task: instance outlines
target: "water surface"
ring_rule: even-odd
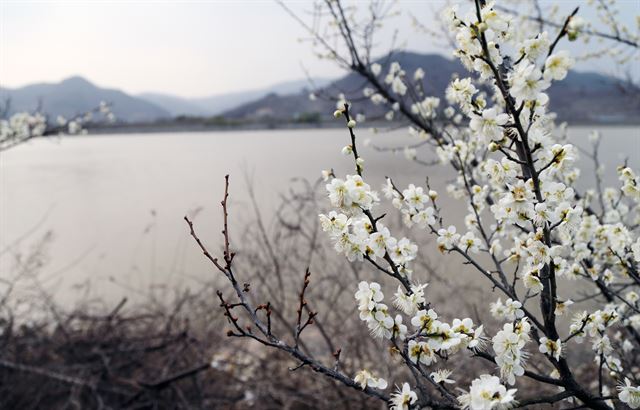
[[[287,189],[294,176],[316,181],[321,169],[334,168],[338,176],[352,171],[352,161],[340,155],[341,148],[349,142],[346,130],[290,130],[85,136],[33,141],[2,154],[0,158],[0,253],[0,276],[9,278],[15,252],[26,252],[49,230],[53,235],[41,276],[48,288],[61,300],[73,300],[82,289],[72,285],[87,284],[101,296],[118,298],[128,292],[148,289],[155,284],[170,283],[196,287],[199,279],[214,273],[190,239],[182,216],[197,214],[195,221],[202,237],[214,248],[218,246],[221,219],[219,205],[223,190],[223,175],[231,174],[231,206],[232,230],[239,230],[253,215],[248,202],[246,175],[252,180],[263,216],[269,219],[279,202],[279,194]],[[440,167],[426,168],[406,160],[402,154],[381,153],[361,145],[361,155],[366,158],[366,179],[377,188],[385,175],[393,176],[399,184],[421,183],[428,174],[438,189],[443,190],[444,181],[452,175]],[[614,166],[626,157],[637,168],[640,158],[640,129],[626,127],[600,128],[604,139],[602,161],[609,164],[605,180],[615,182]],[[358,130],[361,139],[370,138],[379,145],[401,145],[408,140],[403,131],[375,135],[366,130]],[[586,137],[592,128],[572,128],[570,135],[580,145],[588,145]],[[448,211],[461,212],[463,204],[447,202]],[[583,187],[589,184],[590,178],[586,172]]]

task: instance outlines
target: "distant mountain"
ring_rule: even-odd
[[[271,93],[286,94],[300,93],[304,88],[310,88],[310,82],[305,79],[279,83],[263,89],[245,91],[195,98],[183,98],[165,94],[149,93],[140,94],[139,97],[143,98],[163,108],[175,116],[181,115],[198,116],[216,115],[234,108],[241,105],[260,98]],[[329,79],[317,78],[312,80],[317,87],[322,87],[330,83]]]
[[[45,83],[35,84],[13,89],[0,88],[0,102],[9,101],[10,113],[25,111],[34,111],[38,109],[54,118],[61,114],[67,118],[84,113],[98,106],[101,101],[112,103],[112,111],[119,121],[130,122],[140,122],[153,121],[157,119],[171,117],[170,113],[157,105],[140,98],[133,97],[121,91],[113,89],[100,88],[80,76],[74,76],[57,83]]]
[[[221,116],[230,121],[261,120],[278,121],[307,120],[315,122],[329,119],[336,103],[323,99],[309,100],[309,80],[298,80],[277,84],[267,88],[198,98],[184,98],[158,93],[145,93],[138,96],[131,96],[119,90],[101,88],[81,77],[75,76],[57,83],[41,83],[13,89],[0,88],[0,103],[10,100],[10,113],[40,110],[53,118],[60,114],[68,118],[95,108],[101,101],[112,102],[112,110],[119,122],[147,123],[179,116],[200,117],[206,121],[208,117]],[[629,91],[629,87],[623,87],[621,80],[597,73],[583,72],[570,72],[565,80],[553,84],[548,91],[551,99],[551,110],[557,113],[560,120],[572,122],[637,123],[640,117],[640,93]],[[409,76],[419,67],[424,69],[426,73],[423,86],[427,94],[440,97],[443,101],[441,108],[445,107],[444,97],[445,91],[453,75],[466,76],[470,75],[459,62],[436,54],[422,54],[407,52],[399,52],[379,60],[384,74],[392,61],[398,61]],[[344,91],[347,98],[354,102],[355,113],[364,113],[370,119],[383,116],[388,108],[375,105],[361,93],[366,81],[357,74],[350,73],[336,80],[313,79],[314,86],[321,88],[322,94],[335,96]]]
[[[640,112],[640,98],[636,92],[622,92],[621,80],[596,73],[571,71],[565,80],[553,84],[548,91],[551,100],[550,109],[558,114],[559,120],[574,122],[637,122]],[[335,107],[335,102],[320,99],[310,100],[307,91],[288,94],[273,93],[224,112],[223,116],[234,119],[263,119],[288,120],[311,115],[319,115],[323,118],[329,118]],[[383,58],[378,61],[383,67],[383,76],[392,61],[398,61],[409,76],[420,66],[426,73],[423,85],[427,94],[437,96],[443,100],[442,107],[446,106],[444,102],[445,91],[453,75],[467,76],[471,74],[456,60],[452,60],[436,54],[421,54],[409,52],[397,52],[389,58]],[[355,111],[365,113],[369,118],[383,115],[388,110],[381,106],[376,106],[367,99],[363,99],[362,90],[365,80],[357,74],[351,73],[323,87],[322,93],[335,96],[344,90],[348,100],[358,101],[354,106]]]
[[[143,93],[138,95],[138,97],[150,102],[157,106],[158,106],[169,112],[173,117],[182,115],[199,116],[203,116],[210,115],[210,112],[192,101],[191,100],[171,95],[158,93],[150,93]]]

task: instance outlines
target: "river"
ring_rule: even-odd
[[[16,255],[26,255],[48,231],[53,235],[44,253],[39,278],[59,300],[73,300],[88,289],[102,296],[115,297],[167,283],[193,284],[213,271],[189,238],[183,215],[196,215],[195,223],[203,238],[214,248],[218,246],[221,221],[219,205],[222,196],[224,174],[231,174],[231,229],[238,231],[252,216],[247,189],[247,178],[252,180],[262,214],[269,220],[279,202],[279,194],[287,189],[294,176],[316,181],[322,169],[334,168],[339,176],[351,171],[353,163],[339,152],[349,142],[346,129],[282,130],[77,136],[32,141],[0,154],[0,275],[4,279],[13,276]],[[385,175],[393,176],[400,185],[410,182],[422,183],[428,174],[438,189],[443,189],[444,181],[452,175],[440,167],[425,167],[406,160],[402,154],[382,153],[361,145],[367,179],[376,188],[382,184]],[[637,169],[640,162],[640,129],[636,127],[598,127],[603,137],[602,161],[608,165],[605,175],[606,182],[615,182],[615,166],[625,158]],[[402,131],[376,134],[364,129],[358,130],[361,140],[367,138],[382,146],[401,145],[408,140]],[[593,127],[574,127],[569,133],[578,145],[588,146],[587,136]],[[593,180],[586,174],[580,185],[587,186]],[[448,203],[454,210],[461,204]]]

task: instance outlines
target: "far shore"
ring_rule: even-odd
[[[213,124],[202,122],[187,123],[174,121],[170,122],[137,123],[97,124],[88,125],[88,131],[92,134],[124,134],[157,133],[196,132],[219,131],[272,130],[281,129],[285,130],[306,129],[331,129],[343,126],[342,122],[333,120],[309,123],[305,122],[279,121],[235,122],[225,124]],[[629,127],[640,126],[640,116],[633,120],[613,122],[593,121],[568,122],[569,126],[578,127],[592,126],[603,127]],[[362,123],[361,127],[382,129],[403,127],[402,123],[393,123],[377,120]]]

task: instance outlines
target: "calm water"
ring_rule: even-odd
[[[60,300],[73,300],[82,288],[73,285],[89,283],[94,291],[112,298],[134,290],[144,290],[155,284],[172,283],[197,286],[198,279],[213,273],[188,236],[183,215],[197,213],[195,221],[201,235],[213,248],[217,247],[221,221],[219,207],[225,174],[231,174],[232,229],[239,230],[243,222],[251,218],[245,176],[252,178],[263,215],[269,220],[278,201],[278,194],[286,190],[293,176],[316,180],[321,169],[333,167],[338,175],[352,171],[351,162],[339,154],[341,147],[349,142],[345,130],[278,130],[258,131],[92,136],[33,141],[2,154],[0,162],[0,277],[10,277],[14,252],[26,252],[48,231],[54,233],[40,277]],[[428,173],[439,190],[450,174],[442,174],[443,167],[427,168],[406,161],[402,155],[374,152],[371,148],[361,147],[371,185],[380,186],[385,175],[393,176],[401,185],[411,181],[422,183]],[[609,181],[615,180],[615,164],[626,156],[637,169],[640,159],[640,129],[626,127],[600,128],[603,136],[603,161],[609,164],[607,175]],[[401,132],[374,135],[362,129],[360,139],[369,138],[380,145],[395,145],[407,140]],[[590,128],[574,128],[570,134],[583,145]]]

